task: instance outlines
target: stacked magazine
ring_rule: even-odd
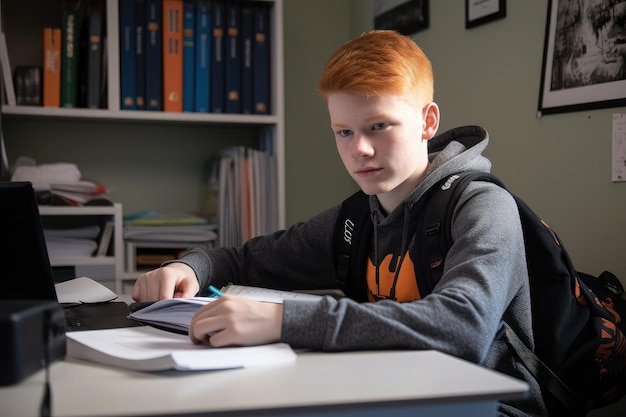
[[[150,213],[150,214],[127,220],[124,226],[124,237],[126,248],[127,271],[134,272],[141,269],[151,269],[159,266],[162,262],[179,257],[182,251],[191,246],[201,246],[207,249],[214,247],[217,238],[216,225],[210,224],[201,216],[188,213]]]

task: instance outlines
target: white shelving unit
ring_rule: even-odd
[[[122,204],[117,203],[112,206],[86,206],[82,207],[64,206],[39,206],[40,216],[104,216],[108,218],[112,218],[114,223],[113,236],[113,254],[109,256],[69,257],[51,257],[50,262],[53,267],[58,266],[99,265],[110,265],[114,266],[115,274],[115,290],[118,294],[122,292],[122,287],[123,281],[119,278],[123,277],[124,269],[123,218]]]
[[[5,101],[2,107],[3,118],[53,118],[93,120],[120,120],[141,123],[153,121],[213,126],[243,125],[259,129],[259,139],[263,132],[270,131],[273,138],[273,151],[276,157],[277,187],[277,222],[280,228],[285,226],[284,110],[283,71],[283,41],[282,0],[255,0],[270,4],[271,80],[271,115],[258,115],[215,113],[182,113],[124,110],[120,109],[119,27],[118,22],[119,9],[118,4],[119,0],[106,0],[107,38],[108,109],[67,108],[50,108],[27,106],[8,106]],[[57,8],[59,13],[58,19],[60,28],[61,16],[61,0],[38,0],[30,2],[17,2],[13,0],[0,0],[0,31],[4,33],[7,43],[11,71],[18,65],[41,65],[42,35],[43,28],[50,19],[49,14],[50,7]],[[97,259],[55,260],[55,262],[113,262],[116,267],[116,288],[122,289],[123,280],[131,280],[136,278],[136,274],[129,274],[124,269],[122,231],[122,220],[121,205],[117,206],[121,213],[114,213],[116,220],[115,234],[116,238],[116,252],[115,259]],[[42,207],[42,215],[55,215],[59,211],[74,211],[77,216],[83,209],[48,207]]]

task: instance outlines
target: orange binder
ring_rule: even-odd
[[[164,111],[175,112],[182,112],[183,108],[183,0],[163,0],[163,107]]]
[[[61,28],[44,28],[43,33],[43,105],[46,107],[60,107],[61,83],[61,45],[62,41]]]

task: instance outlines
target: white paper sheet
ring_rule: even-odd
[[[95,303],[112,301],[117,298],[117,295],[105,286],[87,277],[80,277],[71,280],[56,284],[55,286],[59,303]]]

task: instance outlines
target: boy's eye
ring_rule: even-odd
[[[342,129],[337,132],[337,136],[338,135],[342,137],[345,137],[349,136],[352,132],[351,130],[347,129]]]
[[[378,122],[380,123],[376,123],[372,126],[372,130],[381,130],[387,127],[388,125],[387,123],[383,122]]]

